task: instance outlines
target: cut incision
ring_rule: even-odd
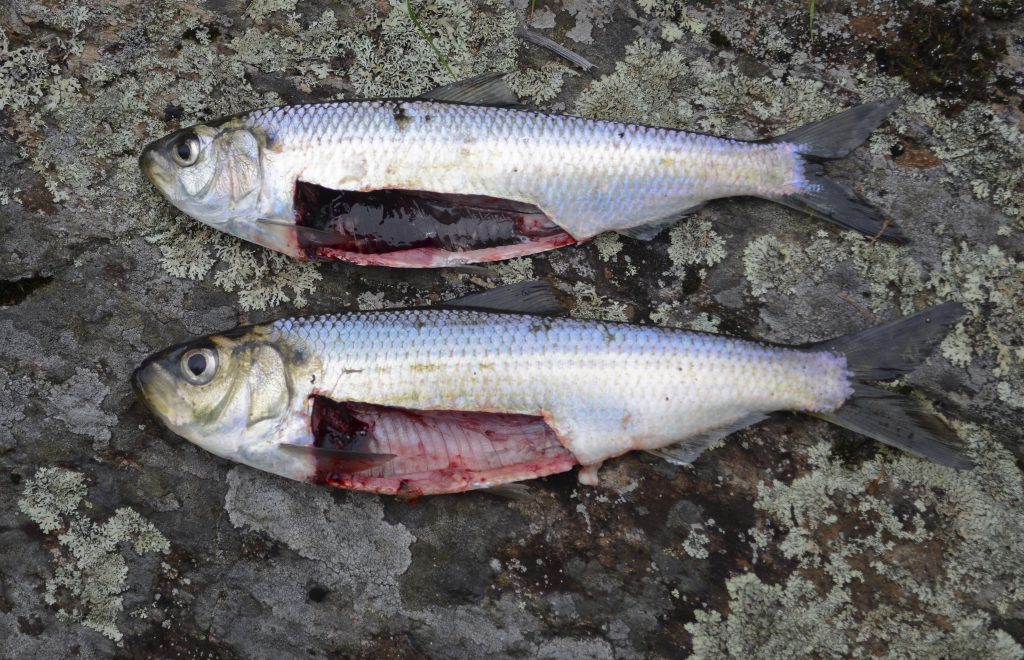
[[[440,194],[422,191],[382,190],[367,192],[341,191],[299,181],[296,185],[294,203],[299,244],[311,259],[337,259],[367,265],[430,267],[499,260],[533,253],[575,243],[575,239],[553,222],[537,207],[510,200],[474,195]]]
[[[356,490],[411,496],[458,492],[544,476],[569,470],[577,463],[572,453],[562,446],[552,429],[539,417],[511,414],[452,411],[429,411],[337,401],[314,395],[312,421],[314,445],[309,451],[316,457],[316,472],[311,482]]]

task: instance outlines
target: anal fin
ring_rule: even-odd
[[[767,418],[768,415],[761,413],[753,413],[740,418],[732,423],[714,428],[671,445],[657,449],[647,450],[648,453],[663,459],[675,465],[684,466],[692,464],[709,446],[735,432],[753,425]]]
[[[707,202],[702,202],[673,212],[670,217],[656,220],[648,223],[616,231],[620,234],[636,240],[649,241],[655,238],[667,229],[673,226],[685,216],[697,211],[704,206]]]

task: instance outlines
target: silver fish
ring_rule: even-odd
[[[414,267],[443,266],[489,261],[530,254],[583,241],[610,230],[646,240],[710,199],[734,196],[756,196],[784,204],[869,235],[900,241],[903,236],[877,210],[843,185],[825,177],[821,161],[844,157],[857,146],[897,107],[894,101],[869,103],[764,142],[746,142],[667,129],[509,108],[514,99],[498,76],[486,75],[406,100],[341,101],[260,109],[181,130],[147,145],[139,161],[144,172],[173,205],[209,226],[300,259],[338,259],[354,263]]]
[[[650,451],[678,465],[691,463],[714,441],[782,410],[803,411],[942,464],[965,469],[971,465],[951,431],[913,400],[864,383],[894,378],[915,368],[964,312],[960,304],[948,303],[882,326],[807,347],[783,347],[688,331],[520,314],[525,311],[552,312],[550,289],[543,285],[528,284],[493,290],[438,309],[396,310],[284,319],[189,341],[149,357],[133,375],[138,394],[167,428],[219,456],[293,479],[358,490],[412,496],[488,488],[572,469],[578,463],[581,483],[596,484],[598,467],[607,460],[634,450]]]

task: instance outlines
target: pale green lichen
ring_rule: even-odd
[[[597,249],[602,261],[609,261],[614,259],[623,249],[623,245],[617,233],[607,232],[600,235],[593,241],[594,245]]]
[[[688,625],[698,657],[727,652],[748,657],[831,656],[875,657],[872,648],[889,648],[889,657],[971,657],[1018,658],[1024,651],[1006,632],[997,629],[981,607],[993,607],[1004,617],[1017,617],[1024,606],[1024,528],[1018,512],[1024,504],[1024,480],[1012,455],[977,426],[957,426],[978,466],[972,471],[956,471],[892,451],[853,468],[831,458],[828,444],[815,445],[809,452],[810,471],[788,483],[778,480],[760,484],[755,506],[766,514],[782,538],[778,545],[787,558],[798,563],[798,570],[781,585],[766,584],[753,574],[732,577],[727,584],[730,596],[728,618],[715,611],[696,612],[696,622]],[[919,569],[920,553],[933,554],[935,570],[922,574]],[[897,502],[906,496],[915,497],[913,510],[898,509]],[[874,595],[867,600],[856,596],[864,590]],[[807,578],[817,575],[815,587]],[[920,549],[908,554],[907,545]]]
[[[714,230],[710,222],[702,219],[689,219],[676,224],[669,232],[669,242],[668,254],[675,267],[676,274],[683,274],[687,268],[698,267],[698,274],[702,279],[707,275],[707,267],[715,265],[726,257],[725,242]]]
[[[305,306],[306,294],[311,293],[322,276],[313,264],[294,260],[289,257],[231,240],[225,240],[215,248],[218,257],[225,266],[214,273],[214,282],[229,292],[239,290],[239,304],[244,309],[263,309],[291,301],[297,306]],[[286,294],[290,289],[291,295]]]
[[[706,559],[710,556],[707,547],[710,541],[706,533],[702,528],[698,526],[690,529],[689,533],[682,545],[683,550],[691,557],[697,559]]]
[[[390,9],[384,17],[372,10],[367,20],[357,30],[342,32],[338,43],[354,60],[347,74],[359,94],[366,97],[399,96],[414,96],[424,91],[453,81],[445,69],[439,65],[436,54],[417,29],[408,13],[404,0],[393,0]],[[416,15],[459,79],[490,71],[509,71],[513,69],[519,41],[514,32],[519,19],[506,5],[491,1],[473,3],[466,0],[436,0],[416,4]]]
[[[593,42],[592,30],[601,28],[611,20],[614,11],[615,3],[610,0],[567,0],[565,7],[566,11],[575,18],[575,22],[571,29],[566,32],[566,37],[580,43],[589,44]]]
[[[79,473],[57,468],[41,468],[33,478],[27,481],[19,503],[19,509],[38,525],[43,533],[48,533],[55,531],[63,526],[63,518],[75,512],[87,493],[84,477]]]
[[[519,282],[528,281],[536,279],[533,263],[529,258],[515,258],[508,260],[492,264],[488,266],[498,277],[503,284],[511,284]]]
[[[599,294],[593,285],[581,283],[577,283],[573,287],[572,293],[576,303],[572,313],[576,318],[593,319],[624,322],[629,320],[626,305],[613,301],[606,297]]]
[[[58,548],[54,573],[46,582],[44,598],[48,604],[58,606],[58,614],[63,620],[80,622],[117,642],[124,637],[116,624],[124,608],[122,595],[127,588],[128,564],[119,546],[130,544],[136,554],[167,553],[170,549],[168,541],[155,527],[134,510],[122,506],[104,524],[97,523],[79,510],[83,505],[88,506],[86,485],[82,474],[60,468],[41,468],[27,481],[18,505],[20,510],[48,534],[56,534]]]
[[[644,11],[660,18],[661,35],[664,40],[671,43],[679,40],[684,35],[684,30],[698,35],[703,33],[707,28],[707,24],[698,18],[691,7],[687,7],[687,3],[682,0],[638,0],[637,4]]]
[[[623,60],[616,63],[615,71],[594,82],[580,94],[575,103],[576,112],[584,116],[658,125],[666,125],[674,122],[678,115],[672,110],[674,103],[665,96],[666,89],[672,89],[672,81],[685,73],[685,59],[681,53],[673,50],[663,51],[653,42],[639,41],[628,46]]]
[[[566,76],[578,75],[576,71],[559,63],[550,62],[537,69],[529,69],[512,71],[505,78],[510,88],[518,96],[525,101],[535,104],[543,104],[555,98],[561,90]]]

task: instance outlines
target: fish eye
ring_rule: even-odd
[[[186,381],[194,385],[202,385],[208,383],[213,377],[216,371],[216,355],[213,350],[206,348],[188,350],[182,355],[180,365],[182,374]]]
[[[199,144],[196,136],[191,134],[179,138],[171,147],[172,156],[178,164],[186,167],[195,163],[199,154]]]

